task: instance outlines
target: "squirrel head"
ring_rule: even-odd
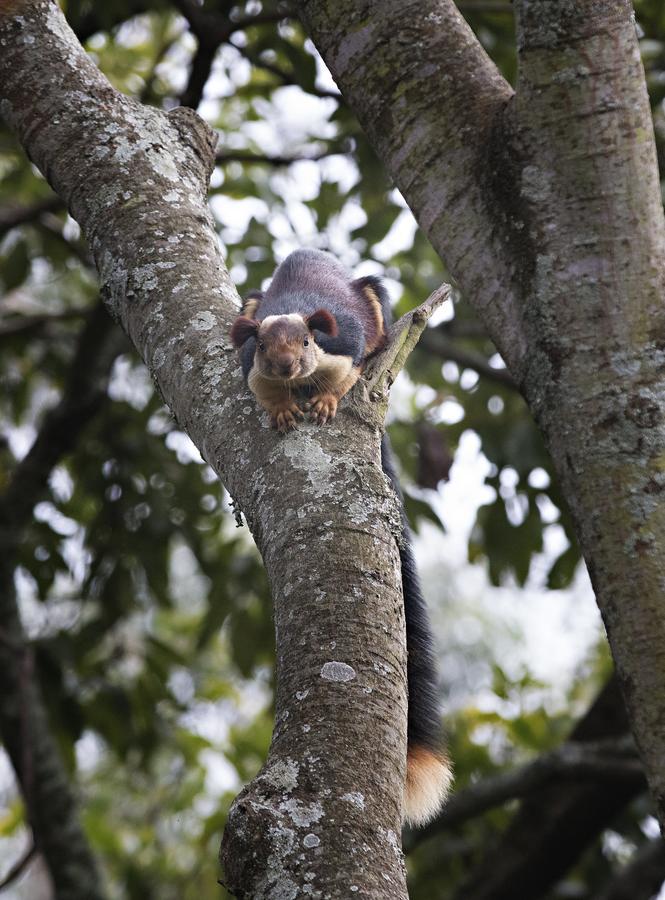
[[[236,319],[230,333],[234,345],[239,348],[250,338],[256,338],[256,348],[254,363],[260,373],[268,378],[283,381],[307,377],[317,369],[322,350],[316,343],[313,332],[317,330],[334,337],[338,332],[336,320],[328,310],[320,309],[308,316],[295,313],[269,316],[260,321],[243,315]]]

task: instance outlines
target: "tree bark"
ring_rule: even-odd
[[[488,329],[545,436],[573,516],[608,635],[634,733],[663,827],[665,820],[665,586],[662,562],[665,555],[665,386],[664,225],[651,116],[630,3],[625,0],[586,0],[580,3],[516,0],[519,76],[515,95],[487,58],[451,0],[336,2],[300,0],[299,7],[307,29],[419,222]]]
[[[176,109],[167,114],[142,107],[113,89],[81,50],[57,6],[48,0],[13,0],[0,11],[0,58],[1,110],[30,155],[82,227],[98,269],[107,306],[133,340],[175,416],[242,507],[264,559],[272,587],[277,645],[276,725],[268,762],[232,809],[226,840],[227,883],[239,897],[353,896],[406,897],[399,835],[406,750],[406,693],[404,625],[398,545],[400,522],[395,497],[380,467],[379,439],[387,397],[360,385],[352,402],[344,403],[334,424],[322,430],[308,423],[288,436],[277,436],[243,383],[228,333],[239,301],[220,258],[218,242],[204,201],[214,159],[215,136],[191,110]]]

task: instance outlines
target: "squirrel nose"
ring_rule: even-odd
[[[291,373],[294,367],[295,361],[295,356],[292,354],[284,354],[280,356],[278,363],[278,367],[281,374],[287,375]]]

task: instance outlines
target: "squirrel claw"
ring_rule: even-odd
[[[310,417],[319,425],[324,425],[335,417],[338,403],[336,397],[332,394],[326,393],[313,396],[309,404]]]
[[[300,418],[304,418],[304,412],[293,402],[290,406],[277,410],[271,413],[271,422],[274,428],[283,433],[285,433],[296,428],[297,424],[296,416]]]

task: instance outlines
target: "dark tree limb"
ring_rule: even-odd
[[[482,377],[514,390],[519,390],[509,370],[493,367],[483,354],[462,347],[454,340],[448,337],[440,327],[426,330],[419,345],[423,351],[439,356],[444,360],[454,362],[464,368],[469,368],[476,372]]]
[[[470,878],[461,885],[454,900],[535,900],[546,895],[629,802],[645,790],[645,782],[629,778],[615,781],[612,785],[602,782],[569,784],[564,792],[558,784],[542,788],[524,799],[507,829],[474,866]],[[617,679],[614,675],[570,735],[569,742],[594,742],[621,739],[629,733],[628,719]]]
[[[632,786],[645,787],[644,772],[637,756],[632,738],[627,737],[594,742],[567,743],[552,751],[543,754],[528,764],[488,777],[452,795],[437,819],[425,828],[413,833],[405,845],[410,848],[416,846],[446,830],[511,800],[524,798],[555,783],[564,791],[571,782],[605,782],[610,787],[625,781]]]
[[[216,155],[216,163],[222,165],[228,163],[237,162],[245,164],[263,164],[276,167],[288,166],[296,162],[305,161],[318,161],[332,155],[338,155],[344,151],[338,150],[325,150],[309,153],[297,153],[286,155],[273,155],[256,153],[249,151],[229,149],[218,151]]]
[[[17,335],[28,335],[48,328],[52,325],[82,318],[88,315],[90,311],[86,309],[70,309],[61,311],[63,312],[23,315],[13,315],[4,320],[0,326],[0,340],[4,338],[11,338]]]
[[[662,838],[656,838],[639,847],[628,863],[607,885],[599,894],[595,895],[594,900],[651,900],[659,894],[660,889],[665,882],[665,843]]]
[[[14,228],[24,224],[33,222],[38,219],[46,212],[56,212],[63,209],[63,203],[60,197],[54,196],[50,196],[27,206],[17,207],[7,207],[0,210],[0,236],[6,232]]]

